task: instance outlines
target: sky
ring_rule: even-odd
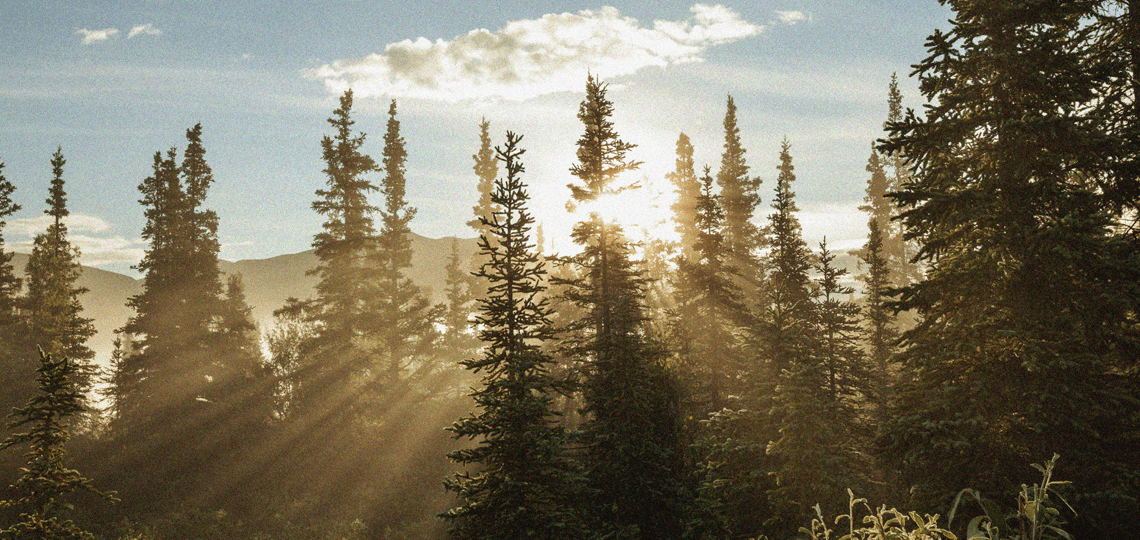
[[[924,57],[924,39],[951,17],[936,0],[733,0],[722,4],[673,1],[394,2],[367,0],[278,1],[150,0],[6,0],[0,4],[0,146],[0,161],[23,209],[9,219],[4,234],[9,249],[28,252],[32,236],[43,228],[51,155],[60,146],[64,154],[72,241],[80,247],[85,264],[130,274],[146,245],[138,236],[144,223],[137,186],[150,173],[154,152],[185,148],[185,130],[199,122],[215,180],[206,205],[219,213],[223,259],[232,260],[263,258],[307,250],[322,221],[309,206],[325,181],[318,143],[330,130],[326,122],[344,89],[354,89],[356,127],[369,135],[364,150],[379,160],[389,104],[395,99],[407,150],[407,199],[417,211],[411,230],[427,237],[474,236],[466,225],[477,197],[471,155],[478,150],[478,123],[489,120],[494,144],[502,144],[507,130],[521,134],[533,210],[555,252],[572,249],[565,239],[574,217],[565,211],[576,141],[583,129],[576,116],[589,72],[608,82],[616,129],[644,165],[630,178],[644,187],[614,206],[628,226],[664,233],[671,188],[663,176],[673,168],[675,143],[682,130],[693,140],[698,167],[719,165],[726,97],[733,96],[750,172],[760,177],[764,209],[770,204],[781,141],[791,142],[804,237],[813,245],[826,236],[833,250],[853,249],[864,240],[866,218],[856,210],[862,199],[871,142],[882,135],[889,78],[897,71],[906,107],[922,108],[911,66]]]

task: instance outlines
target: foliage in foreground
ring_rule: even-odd
[[[841,526],[846,522],[847,532],[835,540],[955,540],[959,537],[951,531],[959,505],[972,500],[982,508],[983,513],[971,519],[966,526],[965,540],[1072,540],[1071,536],[1060,527],[1066,523],[1061,516],[1061,508],[1055,501],[1059,500],[1064,507],[1075,513],[1065,500],[1054,492],[1053,487],[1069,483],[1052,479],[1052,472],[1059,455],[1055,455],[1048,462],[1033,465],[1042,475],[1042,480],[1036,485],[1022,485],[1015,510],[1006,513],[993,501],[985,498],[975,489],[963,489],[954,500],[945,528],[938,525],[939,515],[921,515],[914,511],[904,512],[882,506],[873,510],[865,498],[857,498],[849,491],[848,513],[837,516],[834,520],[837,531],[828,526],[819,505],[815,506],[816,517],[812,520],[810,528],[801,528],[800,532],[812,540],[830,540],[833,534],[842,532]],[[861,505],[866,512],[861,519],[862,527],[856,528],[857,507]]]

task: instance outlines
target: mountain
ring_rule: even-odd
[[[242,274],[248,302],[258,323],[265,329],[273,325],[273,311],[283,306],[288,297],[303,299],[312,297],[317,279],[304,274],[315,266],[317,261],[313,250],[266,258],[235,261],[220,261],[220,269],[227,274]],[[93,318],[97,333],[87,344],[95,351],[97,360],[105,364],[110,356],[115,329],[122,327],[133,312],[125,305],[128,299],[141,291],[142,280],[97,268],[85,266],[77,284],[90,290],[80,298],[84,308],[84,316]],[[452,238],[432,239],[412,233],[411,237],[413,250],[412,267],[407,275],[429,295],[433,302],[445,302],[446,266],[451,253]],[[476,251],[476,239],[455,239],[458,243],[460,260],[469,262]],[[856,258],[850,254],[839,252],[836,259],[837,266],[848,268],[852,275],[858,272]],[[16,253],[12,263],[21,276],[28,259],[28,255]],[[844,282],[860,290],[862,286],[849,275]]]
[[[273,325],[273,311],[281,307],[290,296],[304,299],[312,296],[317,279],[304,274],[315,266],[317,260],[313,252],[309,251],[261,259],[243,260],[235,262],[220,261],[220,269],[227,274],[241,274],[246,290],[247,300],[251,307],[255,318],[263,328]],[[93,267],[84,266],[78,285],[90,290],[79,298],[84,308],[83,316],[93,318],[97,333],[88,343],[100,364],[106,364],[110,357],[115,329],[122,327],[133,312],[126,305],[127,300],[141,291],[143,280]],[[444,301],[447,262],[451,254],[452,238],[432,239],[412,233],[411,237],[413,250],[412,267],[407,275],[428,293],[434,302]],[[476,250],[476,239],[456,239],[461,261],[470,261]],[[12,264],[21,277],[28,260],[27,254],[16,253]]]
[[[312,250],[304,252],[278,256],[266,259],[243,260],[235,262],[220,261],[220,269],[227,274],[241,274],[246,290],[247,300],[253,310],[255,319],[263,326],[272,324],[272,312],[282,306],[289,297],[304,299],[312,296],[317,280],[315,276],[306,276],[306,272],[317,265],[317,260]],[[451,254],[451,243],[453,238],[432,239],[412,233],[412,267],[407,275],[435,302],[443,302],[446,279],[446,266]],[[469,261],[476,252],[476,239],[455,239],[458,244],[460,261]]]
[[[128,276],[92,267],[84,266],[81,275],[77,281],[77,285],[90,290],[79,297],[84,309],[82,316],[92,318],[96,334],[89,340],[88,345],[95,353],[97,361],[104,364],[109,360],[113,342],[114,330],[124,325],[133,311],[126,306],[127,299],[141,291],[141,281]],[[18,276],[23,277],[28,258],[27,254],[15,253],[11,263]]]

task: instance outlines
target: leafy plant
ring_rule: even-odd
[[[1071,536],[1059,527],[1065,523],[1061,515],[1061,511],[1052,501],[1053,496],[1075,515],[1075,511],[1060,495],[1053,492],[1054,486],[1064,485],[1070,482],[1052,480],[1052,471],[1059,456],[1055,453],[1051,460],[1042,464],[1032,464],[1042,475],[1042,480],[1036,485],[1022,485],[1018,498],[1018,504],[1015,512],[1005,514],[995,502],[985,498],[976,490],[964,489],[956,496],[950,514],[950,522],[954,519],[958,507],[965,497],[970,497],[980,505],[985,513],[970,520],[967,526],[967,540],[979,539],[988,540],[1055,540],[1059,539],[1072,540]]]
[[[953,502],[945,529],[938,525],[939,515],[921,515],[914,511],[905,512],[883,506],[873,510],[866,499],[858,498],[848,489],[849,502],[848,512],[835,517],[834,526],[841,527],[846,519],[847,532],[834,540],[958,540],[957,536],[949,529],[962,503],[972,498],[981,508],[984,514],[972,518],[967,525],[965,540],[1072,540],[1071,536],[1060,527],[1065,523],[1055,499],[1076,515],[1073,509],[1053,488],[1069,482],[1053,480],[1052,473],[1059,456],[1055,454],[1047,463],[1031,465],[1042,474],[1042,480],[1034,485],[1022,485],[1014,512],[1005,513],[997,503],[984,497],[976,490],[967,488],[960,491]],[[811,540],[831,540],[836,531],[829,527],[818,504],[814,508],[816,516],[807,528],[801,527],[800,532]],[[867,512],[858,522],[861,526],[857,528],[856,509],[861,505]]]

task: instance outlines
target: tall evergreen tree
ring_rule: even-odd
[[[723,123],[725,139],[720,168],[717,173],[717,183],[721,190],[720,194],[725,212],[724,234],[726,247],[733,257],[733,262],[743,277],[754,285],[759,278],[759,250],[762,246],[761,231],[752,221],[756,209],[760,202],[759,187],[761,182],[759,177],[748,177],[749,168],[745,158],[745,150],[742,144],[736,114],[737,109],[732,97],[728,95],[725,117]]]
[[[70,358],[79,368],[77,378],[74,382],[81,393],[89,390],[92,383],[93,367],[89,364],[95,355],[85,342],[95,334],[92,319],[81,317],[82,307],[78,298],[88,289],[75,285],[82,271],[79,261],[79,250],[68,241],[65,219],[69,214],[64,186],[63,169],[66,162],[59,148],[51,157],[52,178],[47,201],[48,207],[43,213],[53,218],[46,231],[36,236],[26,269],[28,294],[22,299],[26,328],[25,340],[33,346],[42,347],[50,356]]]
[[[588,313],[580,323],[584,340],[575,344],[577,356],[588,359],[583,391],[587,420],[582,429],[587,475],[592,493],[593,526],[599,537],[626,538],[679,538],[684,528],[684,515],[688,510],[676,382],[662,366],[663,350],[648,341],[643,328],[643,280],[637,275],[628,245],[619,227],[595,212],[574,227],[572,238],[584,251],[571,259],[584,276],[568,294]],[[627,152],[635,146],[620,139],[610,119],[614,106],[606,97],[606,86],[591,75],[578,116],[586,128],[578,143],[578,161],[570,169],[580,183],[569,184],[574,203],[588,202],[630,187],[614,185],[620,175],[641,165],[626,158]]]
[[[815,269],[819,275],[817,282],[818,294],[816,308],[819,333],[819,345],[817,355],[821,361],[826,380],[826,396],[829,401],[841,402],[851,410],[869,394],[869,376],[862,349],[863,333],[859,325],[860,308],[851,298],[855,288],[843,284],[842,280],[848,274],[846,269],[834,266],[835,255],[830,252],[824,240],[820,245],[819,259]]]
[[[124,401],[135,403],[124,405],[123,412],[134,417],[121,419],[137,428],[153,429],[146,424],[180,419],[175,423],[184,423],[202,412],[202,399],[212,381],[220,381],[214,368],[216,323],[221,314],[221,281],[218,261],[217,214],[202,207],[213,177],[205,158],[201,124],[186,130],[187,147],[180,165],[175,148],[154,156],[153,174],[139,185],[147,221],[141,234],[150,244],[136,269],[143,273],[143,291],[129,300],[128,305],[136,311],[123,329],[138,344],[138,352],[124,362]]]
[[[872,157],[868,164],[868,170],[872,175],[869,181],[865,200],[870,208],[860,207],[879,220],[883,236],[883,252],[889,262],[894,286],[903,286],[920,281],[922,277],[922,268],[912,260],[917,252],[918,246],[914,240],[906,237],[903,223],[895,218],[899,215],[899,210],[894,201],[886,197],[887,193],[901,191],[914,180],[913,164],[907,155],[896,149],[878,157],[872,148]],[[897,73],[892,75],[888,90],[888,112],[884,128],[894,125],[904,120],[903,97],[898,85]],[[883,174],[883,179],[877,178],[876,174]]]
[[[4,164],[0,162],[0,358],[4,359],[0,364],[0,386],[6,389],[3,396],[0,396],[0,411],[8,411],[30,399],[34,392],[34,387],[31,383],[34,377],[34,361],[23,361],[23,333],[20,327],[19,298],[22,287],[22,281],[17,275],[12,263],[13,253],[7,250],[8,246],[4,243],[3,231],[7,218],[22,208],[11,199],[16,187],[2,175]]]
[[[698,228],[698,201],[702,194],[703,187],[695,172],[693,156],[694,149],[688,136],[682,132],[677,139],[675,169],[665,176],[674,186],[677,198],[672,206],[675,229],[680,236],[680,248],[681,256],[690,260],[694,259],[696,245],[700,234]]]
[[[85,412],[84,396],[74,382],[82,373],[80,366],[65,357],[56,359],[41,350],[40,366],[37,370],[38,393],[24,406],[15,410],[8,428],[13,431],[22,429],[0,443],[0,451],[19,445],[27,445],[29,449],[25,456],[26,466],[21,469],[21,475],[13,487],[18,496],[16,500],[0,501],[0,506],[14,506],[22,509],[17,523],[0,531],[0,538],[15,540],[68,539],[93,539],[93,535],[85,531],[69,518],[68,514],[73,508],[65,499],[77,490],[88,491],[113,500],[113,496],[101,493],[94,488],[90,480],[64,465],[65,451],[64,447],[70,437],[69,420]]]
[[[1127,220],[1104,187],[1112,183],[1106,159],[1116,126],[1090,106],[1101,105],[1104,89],[1117,83],[1121,71],[1094,60],[1106,52],[1089,50],[1089,7],[1104,3],[952,3],[955,15],[948,33],[937,32],[928,39],[929,57],[916,66],[923,94],[931,104],[924,119],[911,114],[890,128],[891,137],[882,150],[904,154],[914,163],[915,179],[894,196],[902,208],[908,236],[921,240],[920,258],[929,265],[926,281],[904,288],[898,307],[917,310],[921,323],[905,334],[901,357],[909,378],[892,419],[885,427],[882,443],[916,496],[928,504],[947,500],[957,486],[970,485],[998,494],[1027,481],[1025,464],[1057,451],[1080,465],[1067,473],[1077,494],[1068,499],[1082,512],[1077,519],[1088,535],[1120,536],[1136,529],[1140,491],[1133,471],[1140,469],[1134,449],[1140,440],[1140,410],[1137,389],[1137,294],[1128,284],[1140,279],[1137,251],[1114,232]]]
[[[480,346],[473,318],[477,302],[474,290],[479,276],[470,274],[465,270],[466,264],[461,261],[457,238],[451,240],[451,252],[445,270],[445,287],[446,305],[442,316],[443,330],[439,345],[439,351],[445,365],[449,367],[470,358],[476,354]],[[445,381],[454,388],[455,380]],[[448,375],[455,375],[451,370],[447,370]]]
[[[405,164],[407,157],[404,138],[400,135],[400,123],[396,118],[396,104],[394,100],[390,104],[381,169],[386,173],[379,189],[386,199],[379,212],[381,223],[374,260],[379,272],[378,301],[371,316],[370,327],[382,346],[382,364],[376,370],[391,384],[397,382],[409,371],[422,371],[435,367],[427,365],[426,354],[433,344],[434,334],[433,324],[442,314],[443,306],[433,308],[420,290],[404,272],[411,267],[412,250],[409,224],[417,211],[406,202]]]
[[[888,396],[893,385],[895,368],[892,361],[897,337],[894,314],[888,304],[889,300],[888,292],[891,286],[889,263],[883,253],[883,238],[878,219],[871,218],[868,223],[869,229],[869,237],[860,254],[860,259],[866,267],[866,273],[863,278],[864,284],[864,306],[863,311],[869,364],[873,372],[873,395],[879,420],[884,420],[889,406]]]
[[[743,329],[747,327],[746,310],[740,301],[741,291],[733,279],[737,275],[724,244],[723,228],[725,215],[719,199],[713,192],[713,181],[707,166],[700,181],[701,189],[695,200],[694,233],[696,237],[691,255],[678,257],[678,331],[682,336],[680,352],[694,379],[692,384],[697,390],[698,418],[704,419],[705,413],[718,411],[728,405],[727,396],[736,393],[738,376],[743,366]]]
[[[809,377],[819,374],[818,360],[815,356],[818,336],[813,287],[809,275],[812,265],[812,255],[802,237],[792,185],[795,179],[789,142],[785,140],[781,148],[776,189],[768,225],[771,249],[763,263],[769,272],[759,290],[757,310],[752,321],[754,360],[742,369],[741,403],[737,408],[713,417],[710,426],[716,441],[710,453],[713,485],[723,486],[713,491],[722,508],[730,537],[743,539],[756,537],[762,534],[781,535],[794,531],[802,516],[799,495],[780,489],[801,477],[781,445],[770,447],[772,441],[788,440],[791,430],[813,429],[796,423],[812,418],[817,401],[805,402],[801,397],[816,396]]]
[[[767,377],[762,372],[755,374],[753,380],[770,381],[795,364],[803,363],[811,348],[813,317],[812,301],[813,293],[809,272],[812,267],[812,255],[802,237],[802,228],[796,215],[798,208],[792,187],[795,177],[789,141],[782,142],[776,189],[772,207],[774,211],[768,218],[771,237],[771,250],[767,262],[770,272],[763,291],[762,312],[759,316],[759,332],[761,347],[762,365]]]
[[[104,465],[130,499],[125,505],[133,512],[154,511],[171,504],[183,504],[215,494],[216,472],[233,463],[251,444],[253,433],[235,434],[248,427],[256,409],[268,414],[268,407],[240,406],[245,394],[250,357],[229,347],[236,344],[230,311],[244,299],[223,297],[218,261],[217,214],[203,207],[213,176],[207,163],[200,124],[186,130],[187,147],[180,164],[175,149],[154,155],[153,174],[139,185],[146,222],[141,236],[150,244],[136,268],[144,274],[142,291],[127,302],[136,311],[121,330],[131,345],[117,354],[111,399],[116,413],[110,424],[118,453]],[[179,481],[153,485],[144,479],[157,476],[175,478]],[[202,431],[211,432],[211,437],[201,437]]]
[[[492,215],[496,208],[492,198],[495,188],[495,181],[498,174],[498,161],[491,145],[491,138],[489,132],[489,122],[484,118],[480,124],[480,147],[477,153],[471,156],[474,162],[473,169],[477,178],[477,189],[479,196],[478,202],[472,209],[475,217],[466,224],[480,234],[487,232],[481,218]]]
[[[508,132],[505,148],[497,149],[498,159],[504,162],[507,177],[496,181],[492,199],[498,210],[481,218],[485,231],[479,240],[480,250],[487,260],[477,274],[489,283],[489,296],[481,300],[478,321],[486,348],[481,357],[462,362],[470,371],[483,374],[482,385],[471,394],[479,410],[448,428],[459,438],[477,439],[478,445],[448,454],[457,463],[480,467],[475,471],[459,473],[445,485],[460,496],[464,504],[442,516],[453,522],[452,537],[466,539],[584,538],[585,532],[575,499],[581,483],[576,468],[564,453],[565,432],[554,422],[554,395],[560,385],[550,374],[552,359],[541,351],[540,344],[553,337],[548,301],[541,296],[545,288],[545,268],[530,244],[529,231],[534,221],[525,206],[529,197],[521,179],[523,150],[517,146],[522,137]]]
[[[814,327],[808,353],[796,358],[790,366],[780,373],[774,397],[773,417],[777,419],[777,437],[769,444],[768,452],[778,458],[777,478],[780,485],[773,492],[781,503],[792,503],[792,512],[809,516],[812,505],[819,504],[838,510],[847,502],[847,488],[859,491],[867,485],[866,474],[869,468],[861,442],[868,437],[859,413],[868,390],[868,377],[861,348],[857,305],[841,297],[852,294],[853,289],[840,283],[847,270],[833,266],[834,257],[823,242],[816,270],[820,273],[813,317]]]
[[[379,189],[367,176],[380,168],[362,149],[367,135],[352,131],[355,122],[352,118],[353,93],[350,89],[339,98],[339,106],[328,120],[334,132],[321,139],[322,158],[325,164],[326,187],[316,190],[318,199],[312,203],[312,209],[325,218],[321,231],[314,235],[313,246],[318,264],[306,274],[317,277],[316,296],[303,302],[292,298],[278,313],[307,321],[315,333],[302,344],[290,394],[293,401],[287,408],[294,414],[307,418],[307,422],[326,423],[332,415],[352,414],[352,396],[358,393],[354,388],[371,361],[373,313],[381,302],[379,289],[382,278],[377,257],[379,239],[372,215],[379,209],[368,202],[368,194]]]

